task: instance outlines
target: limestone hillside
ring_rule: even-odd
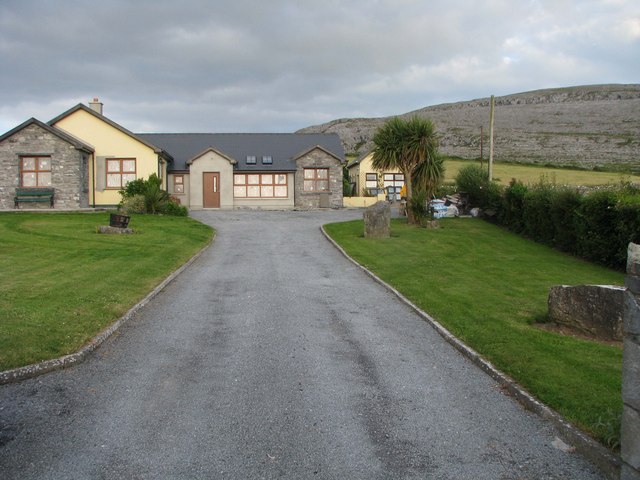
[[[577,165],[588,168],[600,167],[640,172],[640,84],[627,85],[598,85],[539,90],[495,98],[494,159],[498,161],[567,165]],[[441,136],[440,151],[446,155],[465,158],[480,158],[480,125],[484,130],[484,158],[489,156],[489,98],[468,101],[432,106],[399,115],[406,118],[415,115],[431,118]],[[304,128],[298,132],[335,132],[341,137],[346,152],[362,154],[370,150],[373,133],[387,118],[355,118],[335,120],[325,124]]]

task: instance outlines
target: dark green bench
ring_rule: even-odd
[[[16,191],[14,199],[15,208],[18,208],[18,203],[29,202],[49,202],[52,209],[54,205],[54,188],[16,188]]]

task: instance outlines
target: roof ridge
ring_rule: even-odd
[[[135,135],[275,135],[309,136],[322,135],[338,135],[335,133],[323,133],[317,132],[313,133],[279,132],[147,132],[143,133],[135,133]]]

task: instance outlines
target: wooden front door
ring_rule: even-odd
[[[220,172],[203,172],[203,208],[220,208]]]

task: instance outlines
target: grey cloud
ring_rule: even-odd
[[[388,115],[439,103],[554,86],[634,81],[640,72],[636,59],[640,51],[640,34],[634,35],[634,20],[640,25],[640,11],[635,1],[529,1],[485,0],[481,2],[404,0],[323,0],[238,0],[231,2],[196,0],[89,1],[3,0],[0,4],[0,130],[4,131],[33,115],[44,120],[63,100],[84,101],[99,95],[105,102],[105,112],[132,130],[179,131],[288,131],[339,117]]]

